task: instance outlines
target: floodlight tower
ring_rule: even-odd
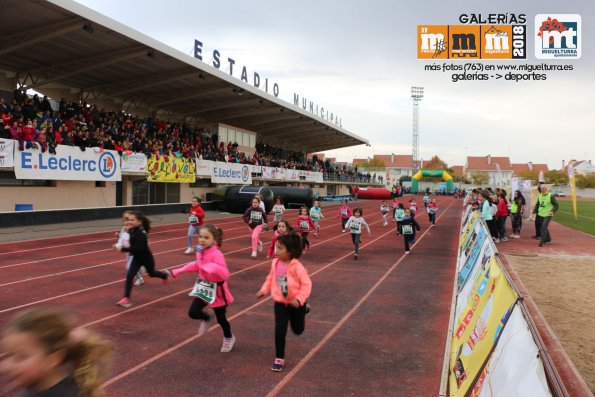
[[[419,105],[424,95],[424,87],[418,86],[412,86],[411,91],[411,97],[413,104],[413,122],[412,129],[413,135],[412,150],[413,164],[412,164],[414,171],[418,168],[419,162]]]

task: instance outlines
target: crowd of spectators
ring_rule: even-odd
[[[86,102],[61,100],[57,110],[53,109],[47,97],[40,98],[37,94],[31,97],[16,89],[12,102],[8,104],[0,97],[0,138],[17,139],[20,150],[32,148],[56,154],[58,144],[76,146],[83,151],[89,148],[100,150],[115,150],[121,153],[143,153],[148,156],[171,156],[293,169],[320,172],[324,173],[327,179],[338,180],[371,182],[370,176],[358,172],[356,168],[331,163],[327,160],[320,159],[315,155],[308,159],[303,152],[296,152],[258,142],[253,153],[240,152],[237,142],[219,142],[217,132],[202,128],[195,128],[181,123],[149,118],[140,118],[121,112],[106,111]]]

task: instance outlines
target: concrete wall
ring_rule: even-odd
[[[105,182],[105,187],[96,187],[95,182],[81,181],[55,181],[55,185],[51,187],[23,186],[1,186],[0,212],[7,212],[15,210],[15,204],[32,204],[34,210],[43,210],[76,208],[107,207],[115,206],[116,194],[116,182]]]

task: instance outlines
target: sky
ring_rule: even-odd
[[[335,0],[287,2],[271,0],[186,1],[76,0],[82,4],[191,56],[195,38],[203,43],[203,60],[210,65],[212,50],[219,50],[222,59],[235,58],[234,76],[239,79],[239,69],[246,65],[249,75],[255,72],[280,86],[279,98],[293,104],[294,92],[324,107],[341,118],[343,128],[370,141],[371,147],[363,145],[324,152],[340,161],[371,157],[375,154],[412,154],[412,117],[411,86],[424,86],[424,96],[419,106],[419,159],[428,160],[436,154],[450,165],[465,165],[466,156],[508,156],[513,163],[547,163],[549,167],[559,169],[563,161],[595,158],[595,43],[588,38],[595,37],[595,0],[581,0],[520,2],[516,0],[503,0],[496,2],[469,0],[398,2],[393,0],[343,1]],[[426,65],[460,64],[465,62],[449,60],[432,61],[417,59],[417,25],[461,25],[461,14],[487,14],[527,15],[527,60],[471,62],[486,65],[572,65],[574,70],[538,72],[545,75],[545,80],[516,82],[503,79],[485,81],[452,81],[452,72],[424,70]],[[581,14],[582,57],[576,60],[537,60],[534,54],[535,14]]]

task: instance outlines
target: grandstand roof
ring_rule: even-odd
[[[158,118],[184,120],[191,125],[206,123],[223,123],[257,132],[260,139],[291,149],[312,152],[364,144],[368,141],[314,114],[279,99],[232,76],[71,0],[30,1],[8,0],[3,3],[0,42],[0,69],[27,86],[41,93],[45,89],[66,88],[81,93],[82,99],[90,103],[105,101],[128,104],[155,114]]]

